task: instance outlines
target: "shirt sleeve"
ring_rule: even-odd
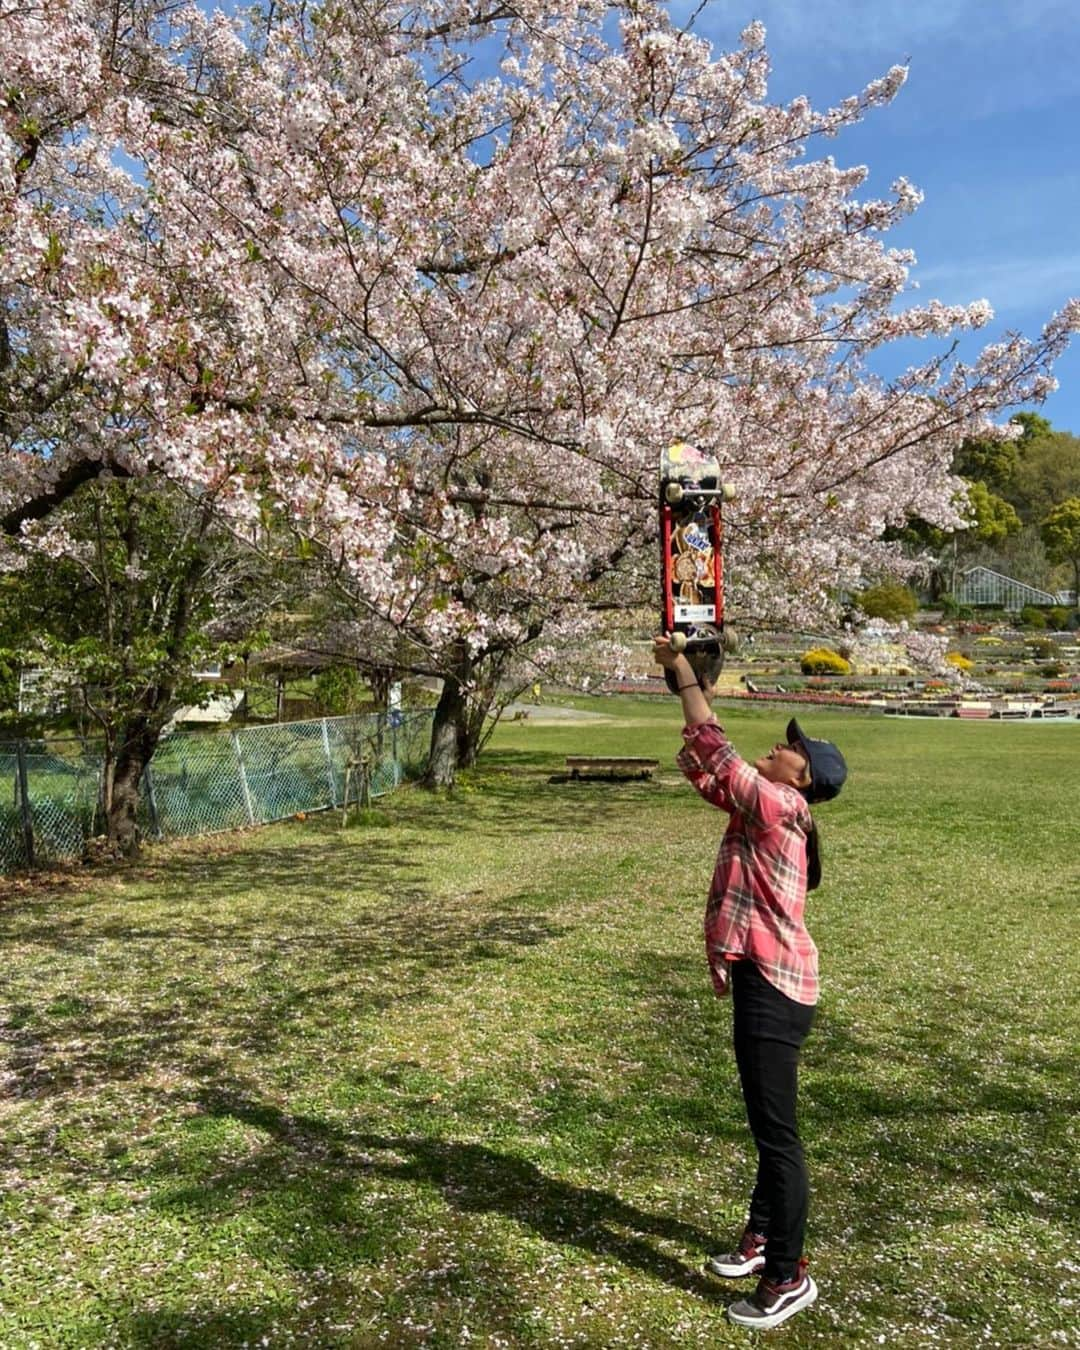
[[[803,798],[795,789],[763,779],[756,769],[741,759],[715,719],[683,729],[684,746],[676,761],[686,777],[705,800],[730,814],[739,811],[757,829],[768,830],[784,822],[810,815]]]
[[[728,789],[727,763],[738,756],[715,719],[684,728],[683,735],[684,745],[676,760],[685,777],[707,802],[730,813],[737,809]]]

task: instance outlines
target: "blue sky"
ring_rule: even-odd
[[[754,18],[766,23],[772,68],[769,100],[784,101],[803,93],[817,106],[832,106],[899,62],[910,64],[909,80],[892,105],[871,114],[861,125],[823,146],[842,164],[864,163],[872,170],[867,192],[882,193],[901,174],[925,192],[925,202],[913,218],[889,235],[890,242],[916,251],[921,296],[951,303],[987,298],[995,309],[995,321],[964,354],[1010,327],[1034,336],[1048,317],[1080,289],[1080,6],[1072,0],[713,0],[694,26],[721,50],[737,45],[739,32]],[[1061,387],[1040,409],[1057,427],[1080,433],[1080,337],[1054,370]],[[682,21],[697,5],[679,0],[671,5],[673,16]]]

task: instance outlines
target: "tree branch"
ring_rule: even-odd
[[[103,473],[108,472],[119,478],[126,478],[131,476],[128,470],[115,464],[99,460],[86,460],[75,461],[61,474],[50,488],[16,506],[0,517],[0,532],[9,535],[18,535],[24,523],[43,519],[64,502],[82,485],[96,479]]]

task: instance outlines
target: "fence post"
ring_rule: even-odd
[[[398,733],[402,715],[399,709],[392,709],[389,714],[388,719],[391,730],[391,747],[392,781],[395,788],[401,784],[403,774],[398,752]]]
[[[233,730],[231,735],[238,768],[240,781],[244,803],[250,824],[255,825],[255,819],[250,791],[243,756],[237,731]]]
[[[322,720],[322,740],[327,763],[327,768],[330,791],[330,807],[336,806],[336,788],[328,729],[328,720],[325,716]]]
[[[402,721],[402,686],[399,681],[390,686],[388,691],[386,709],[391,733],[392,781],[395,788],[400,785],[403,776],[398,754],[398,731]]]
[[[16,756],[18,791],[25,854],[27,867],[31,869],[35,866],[33,822],[29,799],[25,744],[21,739],[16,744]]]
[[[152,766],[149,761],[144,768],[144,779],[151,826],[158,841],[162,841],[163,837],[157,806],[152,773]]]

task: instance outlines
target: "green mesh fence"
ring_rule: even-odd
[[[431,733],[431,711],[323,719],[213,733],[175,733],[161,742],[144,777],[138,818],[145,835],[158,838],[181,837],[276,821],[298,813],[343,806],[346,788],[350,805],[388,793],[424,766]],[[104,828],[98,816],[101,758],[93,748],[73,740],[46,747],[43,742],[0,743],[0,873],[80,855],[85,839]]]
[[[0,744],[0,782],[4,796],[0,808],[0,870],[46,864],[80,854],[84,839],[93,832],[99,792],[101,757],[78,742],[63,742],[61,754],[39,741]]]

